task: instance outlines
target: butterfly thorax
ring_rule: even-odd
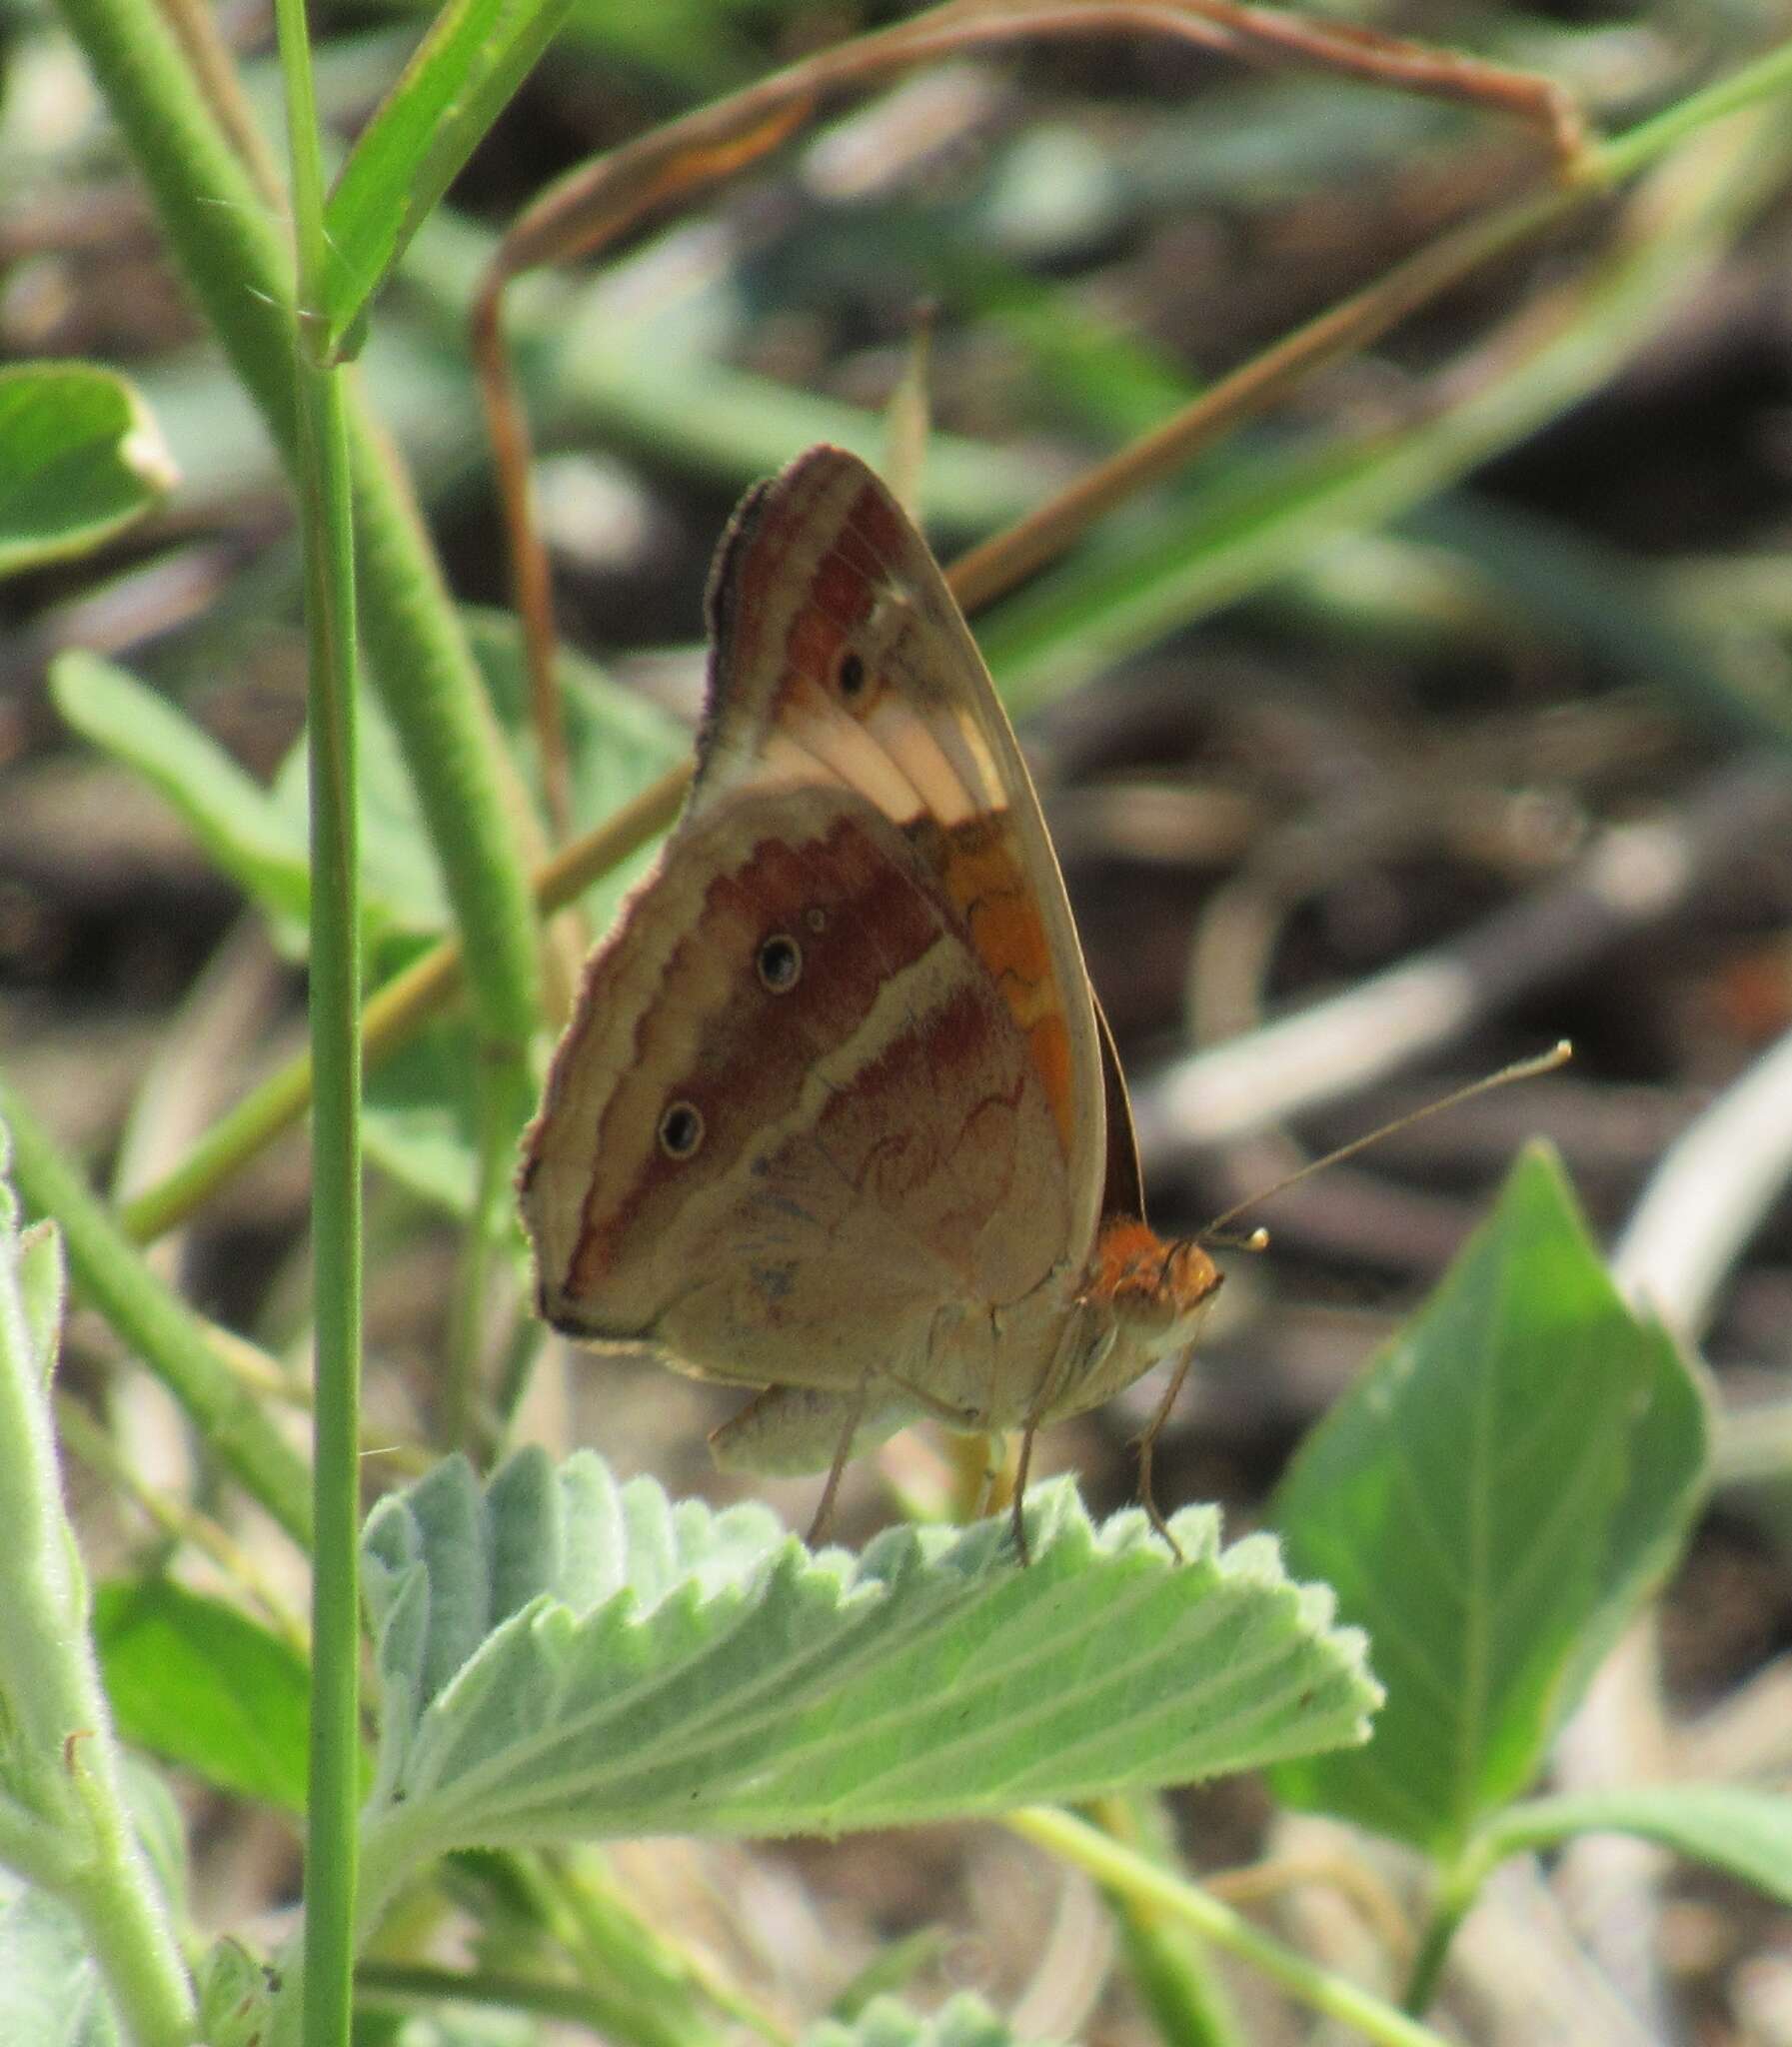
[[[1205,1250],[1193,1240],[1164,1240],[1139,1217],[1109,1216],[1100,1230],[1078,1306],[1107,1336],[1100,1349],[1042,1412],[1041,1420],[1057,1420],[1096,1407],[1164,1361],[1183,1356],[1194,1341],[1222,1277]]]

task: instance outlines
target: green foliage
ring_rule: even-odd
[[[159,1576],[104,1584],[95,1593],[93,1625],[103,1673],[122,1737],[166,1759],[186,1764],[221,1789],[301,1813],[305,1803],[308,1664],[298,1652],[237,1608]]]
[[[1431,1299],[1302,1445],[1271,1509],[1294,1570],[1332,1584],[1344,1615],[1367,1630],[1389,1700],[1363,1750],[1288,1763],[1275,1776],[1282,1796],[1341,1815],[1445,1856],[1458,1850],[1481,1818],[1533,1779],[1549,1738],[1620,1629],[1675,1559],[1702,1484],[1706,1429],[1701,1392],[1664,1330],[1628,1310],[1595,1252],[1552,1154],[1535,1148],[1514,1167],[1493,1216],[1470,1240]]]
[[[0,2040],[8,2047],[123,2047],[124,2038],[96,1956],[96,1943],[76,1912],[48,1889],[24,1883],[0,1865]],[[126,1768],[125,1787],[138,1837],[165,1900],[172,1902],[184,1896],[185,1870],[183,1819],[166,1786],[146,1768]],[[206,2047],[229,2047],[207,2032]]]
[[[205,732],[167,698],[118,666],[77,650],[57,658],[50,675],[51,697],[66,723],[95,747],[127,766],[174,808],[214,865],[263,911],[288,949],[297,948],[309,908],[309,871],[304,842],[266,792]]]
[[[302,954],[310,895],[306,781],[302,751],[290,756],[271,790],[263,790],[181,708],[116,665],[72,652],[54,663],[51,687],[59,711],[72,728],[133,771],[175,809],[216,867],[260,907],[285,950]],[[409,1189],[453,1214],[471,1213],[478,1170],[475,1136],[480,1063],[470,1023],[459,1017],[428,1028],[369,1074],[365,1136],[369,1153]],[[391,728],[370,700],[361,724],[362,902],[364,940],[372,960],[388,970],[409,962],[420,940],[447,932],[451,914],[416,797]],[[672,719],[614,684],[596,665],[566,651],[559,662],[575,806],[580,816],[605,817],[639,795],[685,756],[689,741]],[[524,751],[526,687],[514,621],[472,613],[466,621],[497,712],[519,755]],[[601,878],[582,899],[593,922],[601,928],[653,857],[650,847]]]
[[[1189,1564],[1175,1567],[1135,1514],[1094,1527],[1061,1485],[1029,1501],[1035,1563],[1019,1570],[1002,1527],[893,1531],[860,1557],[809,1554],[760,1509],[679,1505],[581,1455],[557,1471],[525,1455],[483,1486],[452,1463],[375,1511],[366,1538],[383,1682],[379,1776],[366,1816],[368,1918],[447,1849],[652,1831],[835,1831],[1168,1783],[1267,1762],[1284,1792],[1421,1844],[1464,1889],[1499,1857],[1605,1827],[1645,1835],[1792,1903],[1792,1814],[1775,1793],[1693,1784],[1515,1804],[1601,1652],[1678,1553],[1702,1470],[1703,1406],[1671,1344],[1617,1301],[1550,1164],[1530,1158],[1439,1294],[1303,1453],[1280,1499],[1290,1568],[1333,1578],[1391,1693],[1371,1746],[1362,1640],[1257,1537],[1222,1551],[1210,1512],[1177,1518]],[[183,1974],[154,1897],[180,1898],[180,1834],[168,1801],[118,1765],[110,1725],[235,1793],[296,1809],[304,1795],[304,1663],[240,1611],[160,1577],[104,1588],[91,1614],[110,1700],[93,1680],[85,1586],[58,1494],[45,1405],[63,1297],[61,1235],[19,1230],[0,1195],[0,1374],[18,1411],[0,1431],[0,1853],[38,1881],[0,1897],[0,2038],[99,2047],[115,2039],[99,1971],[141,2039],[187,2044]],[[1536,353],[1510,346],[1366,439],[1264,438],[1141,508],[1008,606],[987,647],[1020,691],[1053,690],[1225,602],[1301,573],[1319,542],[1397,517],[1598,384],[1674,311],[1784,169],[1785,140],[1765,129],[1709,136],[1652,194],[1653,218],[1566,284]],[[471,1213],[482,1080],[526,1070],[536,957],[509,828],[531,769],[515,634],[451,610],[374,436],[355,415],[363,614],[389,713],[364,731],[365,882],[347,914],[383,973],[462,920],[480,1026],[445,1019],[374,1078],[369,1147],[414,1189]],[[1153,426],[1198,373],[1110,331],[1097,299],[983,252],[990,228],[1047,253],[1236,183],[1380,170],[1457,119],[1305,84],[1163,129],[1151,157],[1060,126],[992,144],[990,176],[956,223],[980,254],[927,269],[940,215],[901,196],[839,212],[861,291],[908,300],[942,277],[951,315],[1002,337],[1019,362],[1010,447],[934,438],[927,501],[949,523],[976,528],[1039,502],[1060,458],[1024,430],[1053,409],[1056,445]],[[694,80],[746,76],[765,60],[758,9],[693,0],[451,0],[355,148],[329,209],[322,315],[328,343],[348,347],[401,261],[426,312],[399,349],[410,400],[465,473],[472,415],[463,367],[429,330],[491,247],[468,223],[423,221],[559,21]],[[605,285],[543,293],[530,351],[558,433],[605,434],[731,484],[823,434],[877,450],[868,410],[740,366],[739,336],[797,269],[773,233],[745,266],[691,265],[622,311]],[[284,449],[294,442],[285,223],[259,201],[160,19],[136,0],[71,0],[66,10],[236,372]],[[78,364],[0,372],[0,573],[91,547],[166,489],[167,463],[128,385]],[[297,955],[312,891],[301,772],[260,789],[162,694],[78,655],[54,684],[69,721],[161,792]],[[304,1536],[300,1461],[41,1133],[21,1122],[21,1184],[63,1219],[80,1289],[181,1394],[216,1462]],[[607,816],[685,752],[674,725],[564,661],[577,816]],[[1707,687],[1708,648],[1664,611],[1610,619],[1622,579],[1541,550],[1568,582],[1551,618],[1683,694]],[[926,2020],[883,1999],[807,2035],[815,2047],[999,2047],[1009,2029],[966,1999]],[[227,1942],[201,1968],[207,2047],[263,2041],[276,1996],[255,1957]],[[640,1940],[618,2037],[697,2039],[695,1971]],[[368,2039],[531,2040],[539,2020],[456,2009],[444,2017],[369,2020]],[[1160,1972],[1156,2013],[1194,2012],[1198,1949],[1139,1939],[1135,1970]],[[640,1923],[587,1888],[583,1927],[622,1947]],[[517,1864],[494,1852],[541,1952],[553,1946]],[[1517,589],[1510,520],[1503,545],[1454,544]],[[215,439],[228,397],[208,371],[194,433]],[[354,1435],[342,1430],[333,1471],[353,1508]],[[614,874],[586,899],[602,925],[629,877]],[[339,1599],[334,1643],[354,1656],[352,1599]],[[1154,1874],[1188,1895],[1165,1844]],[[1383,2012],[1381,2038],[1429,2037]]]
[[[75,651],[58,658],[50,675],[53,701],[70,727],[139,776],[176,810],[217,868],[259,906],[289,948],[301,947],[309,903],[306,790],[302,750],[291,755],[271,791],[260,788],[206,732],[165,696],[110,662]],[[364,712],[362,739],[363,911],[371,948],[411,940],[444,932],[450,915],[411,782],[388,724],[372,704]],[[670,717],[618,687],[594,664],[566,651],[559,663],[574,796],[581,816],[604,817],[641,793],[685,756],[689,741]],[[519,752],[524,744],[526,690],[515,623],[472,613],[467,622],[495,707]],[[599,881],[584,900],[594,921],[604,922],[652,856],[646,852]]]
[[[963,1992],[929,2016],[919,2016],[893,1998],[877,1998],[850,2022],[829,2018],[810,2028],[802,2035],[802,2047],[1014,2047],[1016,2037],[1011,2028],[976,1997]]]
[[[0,2040],[29,2047],[123,2047],[121,2036],[91,1948],[74,1913],[41,1890],[17,1884],[0,1869]]]
[[[1474,1859],[1488,1866],[1510,1854],[1552,1848],[1581,1833],[1616,1832],[1650,1839],[1680,1855],[1726,1873],[1786,1906],[1792,1906],[1792,1796],[1741,1786],[1681,1782],[1530,1800],[1509,1806],[1489,1820],[1474,1840]]]
[[[261,1963],[234,1937],[224,1936],[204,1955],[196,1972],[202,2035],[207,2047],[265,2047],[271,1998],[268,1974]]]
[[[1187,1509],[1174,1524],[1187,1561],[1177,1566],[1136,1510],[1093,1528],[1067,1484],[1041,1485],[1027,1503],[1032,1564],[1018,1567],[1006,1524],[890,1531],[858,1558],[836,1549],[813,1556],[762,1507],[673,1506],[650,1480],[619,1486],[596,1455],[582,1451],[557,1470],[524,1451],[483,1487],[455,1460],[376,1509],[367,1532],[366,1579],[378,1627],[382,1703],[379,1775],[367,1817],[367,1871],[376,1896],[421,1857],[465,1846],[678,1831],[736,1834],[833,1833],[1191,1780],[1362,1737],[1376,1696],[1356,1636],[1329,1629],[1329,1595],[1290,1583],[1265,1537],[1221,1549],[1213,1510]]]
[[[113,1738],[109,1709],[87,1632],[87,1584],[61,1495],[50,1412],[62,1284],[60,1255],[51,1230],[22,1231],[10,1182],[11,1138],[0,1124],[0,1525],[7,1532],[0,1560],[0,1862],[27,1881],[21,1888],[0,1874],[0,2040],[49,2041],[53,2047],[108,2047],[117,2036],[101,1981],[127,1996],[132,2038],[146,2047],[186,2047],[193,2005],[184,1969],[168,1929],[166,1895],[184,1876],[180,1839],[165,1792],[153,1780],[133,1786]],[[133,1806],[142,1810],[152,1849],[141,1846]]]
[[[128,382],[99,366],[67,362],[20,365],[0,370],[0,577],[92,550],[157,504],[178,479],[155,424]]]
[[[369,302],[401,257],[406,246],[570,12],[574,0],[449,0],[432,24],[407,68],[358,139],[330,198],[325,217],[329,254],[321,312],[325,350],[335,352],[364,320]]]

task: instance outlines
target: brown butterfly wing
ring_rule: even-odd
[[[749,787],[693,809],[608,942],[593,956],[576,1021],[556,1053],[542,1112],[529,1138],[522,1191],[547,1318],[587,1340],[654,1342],[688,1369],[736,1381],[853,1391],[867,1374],[925,1379],[940,1332],[968,1313],[1022,1298],[1059,1268],[1071,1221],[1055,1116],[1026,1036],[916,848],[872,804],[848,790],[812,785],[760,793]]]
[[[745,501],[720,551],[711,587],[712,675],[692,816],[743,788],[777,785],[854,791],[891,819],[921,858],[1013,1017],[1051,1108],[1069,1213],[1063,1248],[1066,1263],[1080,1268],[1094,1240],[1108,1170],[1104,1073],[1091,995],[1066,897],[1030,780],[973,640],[925,544],[875,474],[844,450],[815,448]]]

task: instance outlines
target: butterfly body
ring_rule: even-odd
[[[924,1413],[964,1430],[1026,1429],[1095,1404],[1187,1344],[1218,1276],[1199,1247],[1160,1241],[1145,1225],[1125,1087],[1090,989],[1036,799],[973,642],[924,544],[873,473],[844,451],[816,448],[747,499],[722,547],[711,587],[712,673],[693,796],[656,869],[595,954],[526,1146],[521,1188],[546,1318],[589,1343],[655,1346],[675,1368],[763,1389],[716,1438],[724,1460],[762,1470],[818,1469]]]

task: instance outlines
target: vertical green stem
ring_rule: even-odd
[[[496,1079],[482,1063],[479,1083],[514,1098],[528,1090],[527,1051],[540,1015],[534,917],[505,792],[515,781],[473,659],[405,480],[364,406],[352,391],[344,399],[350,457],[360,495],[360,561],[368,667],[393,720],[460,926],[471,1004]],[[83,51],[155,204],[168,247],[295,476],[299,474],[300,405],[292,370],[293,262],[264,201],[226,139],[154,0],[58,0],[60,14]]]
[[[1435,1997],[1453,1938],[1473,1905],[1486,1874],[1484,1859],[1470,1853],[1439,1872],[1429,1917],[1402,1996],[1402,2008],[1414,2017],[1422,2017]]]
[[[1136,1988],[1165,2047],[1242,2047],[1243,2037],[1211,1957],[1195,1934],[1117,1888],[1104,1893],[1115,1918]],[[1164,1799],[1159,1794],[1136,1794],[1099,1800],[1087,1816],[1106,1834],[1173,1873],[1177,1866],[1173,1825]]]
[[[307,2047],[348,2047],[351,2031],[357,1863],[356,1815],[359,1712],[358,1459],[361,1321],[360,961],[354,537],[351,470],[341,368],[321,358],[316,319],[328,257],[321,162],[304,0],[277,0],[277,24],[287,103],[298,277],[294,372],[298,417],[297,453],[310,676],[308,711],[311,847],[310,1024],[313,1071],[313,1191],[315,1375],[313,1662],[305,1897],[303,2036]]]

